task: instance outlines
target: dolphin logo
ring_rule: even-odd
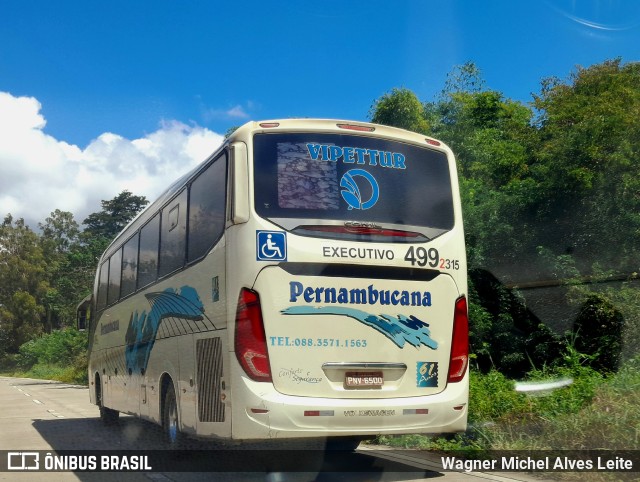
[[[344,188],[341,192],[342,197],[349,204],[349,210],[354,209],[365,210],[374,206],[377,202],[379,198],[379,186],[374,176],[364,169],[352,169],[344,174],[340,182],[340,186]],[[357,178],[363,178],[365,182],[369,183],[372,192],[369,200],[363,201],[361,192]]]

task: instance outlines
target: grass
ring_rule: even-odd
[[[5,373],[8,376],[26,378],[53,380],[71,384],[88,385],[86,367],[69,366],[64,367],[48,364],[37,364],[26,370],[15,370]]]
[[[640,356],[627,363],[618,373],[605,377],[594,370],[579,365],[564,369],[532,372],[531,379],[573,378],[571,385],[541,396],[532,396],[516,392],[512,381],[495,371],[485,374],[472,372],[470,383],[470,402],[469,429],[466,433],[448,437],[432,437],[419,435],[387,436],[377,438],[378,443],[399,447],[449,451],[518,450],[556,450],[611,449],[640,450]]]
[[[584,407],[576,413],[560,414],[555,417],[553,430],[548,430],[547,438],[549,444],[553,447],[562,447],[568,449],[613,449],[636,450],[640,449],[640,359],[635,359],[630,362],[618,373],[598,386],[590,404]]]
[[[10,355],[5,354],[0,360],[0,370],[8,376],[55,380],[76,384],[87,384],[87,335],[74,329],[65,329],[42,335],[24,344],[20,348],[19,353]]]

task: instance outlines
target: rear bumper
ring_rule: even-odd
[[[469,377],[468,372],[461,382],[448,385],[446,389],[436,395],[400,398],[370,399],[350,399],[307,397],[284,395],[276,391],[271,384],[256,382],[241,376],[233,389],[232,404],[232,439],[270,439],[359,435],[372,436],[380,434],[425,433],[452,433],[466,430],[468,409],[468,383]]]

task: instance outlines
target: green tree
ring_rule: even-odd
[[[126,190],[110,200],[101,200],[102,210],[98,212],[90,214],[83,222],[86,226],[84,232],[84,236],[95,236],[104,238],[110,241],[149,203],[145,196],[136,196]]]
[[[240,126],[236,125],[229,128],[227,130],[224,135],[224,138],[225,140],[229,138]]]
[[[429,127],[425,118],[425,112],[424,107],[415,94],[410,90],[403,88],[395,88],[375,101],[370,110],[369,115],[371,121],[375,123],[397,127],[420,133],[425,134],[429,131]]]
[[[5,343],[3,352],[16,353],[20,345],[43,330],[43,316],[45,312],[42,300],[49,287],[45,276],[47,265],[38,237],[21,219],[13,220],[12,215],[7,215],[0,228],[0,337]]]
[[[531,218],[535,212],[532,199],[537,187],[529,174],[533,158],[531,146],[535,144],[536,133],[532,123],[533,111],[526,105],[506,98],[498,91],[487,89],[480,71],[475,64],[469,62],[454,69],[448,76],[443,90],[433,101],[425,103],[426,117],[431,127],[431,134],[449,145],[455,153],[458,164],[470,269],[486,269],[503,274],[516,262],[523,262],[522,253],[531,252],[528,245],[531,235]]]
[[[66,272],[73,273],[70,279],[68,290],[74,293],[73,306],[68,306],[67,311],[73,314],[75,320],[75,304],[91,292],[97,265],[102,254],[109,244],[117,235],[148,203],[147,197],[134,195],[126,190],[110,200],[101,201],[102,210],[91,214],[82,222],[87,226],[79,236],[79,242],[72,245],[66,257],[65,266]]]
[[[492,189],[500,189],[521,181],[527,177],[530,160],[529,144],[533,134],[531,123],[533,113],[530,108],[521,103],[504,98],[502,93],[492,90],[484,90],[484,81],[478,68],[471,62],[455,68],[449,75],[445,87],[436,100],[425,104],[433,135],[446,142],[455,152],[463,177],[479,180]]]
[[[70,251],[78,242],[80,231],[77,223],[73,218],[73,214],[57,209],[42,223],[37,223],[41,230],[40,245],[47,262],[45,277],[48,282],[48,287],[42,299],[45,311],[45,332],[50,333],[53,328],[72,322],[72,313],[69,313],[69,302],[75,294],[73,279],[73,274],[68,269],[67,257]]]
[[[637,273],[640,241],[640,122],[640,63],[624,64],[618,59],[585,68],[578,68],[567,80],[545,79],[531,107],[504,97],[502,93],[486,88],[479,69],[471,62],[456,68],[448,77],[443,91],[432,101],[424,103],[422,116],[428,125],[428,134],[443,140],[454,150],[458,163],[470,273],[473,279],[470,293],[472,341],[479,362],[489,363],[503,370],[558,358],[561,347],[559,339],[542,326],[501,289],[492,289],[483,273],[491,273],[497,284],[556,279],[561,282],[578,281],[585,275],[603,276],[607,272]],[[407,115],[403,100],[412,98],[414,107],[421,102],[409,93],[394,90],[374,104],[370,117],[395,125],[413,124],[417,110]],[[597,309],[582,309],[580,321],[585,327],[601,312],[614,313],[613,308]],[[618,325],[606,336],[610,345],[618,344],[620,319],[612,316]],[[582,328],[582,343],[592,335]],[[611,357],[602,364],[612,367],[616,362]],[[594,346],[586,344],[582,348],[593,352]]]
[[[468,61],[463,64],[456,66],[447,74],[447,78],[441,96],[458,92],[477,93],[482,92],[485,88],[486,83],[482,77],[482,73],[479,67],[473,61]]]
[[[545,241],[557,254],[572,253],[578,259],[580,272],[589,272],[596,264],[627,272],[638,269],[637,254],[640,250],[640,125],[640,63],[623,64],[619,58],[586,68],[578,68],[565,83],[557,79],[545,79],[540,93],[533,98],[538,114],[537,121],[540,143],[535,151],[536,161],[532,168],[532,174],[540,186],[540,212],[549,228],[545,233]]]
[[[74,244],[78,242],[78,237],[80,233],[79,226],[71,212],[64,212],[56,208],[47,219],[46,217],[45,223],[38,223],[42,233],[43,246],[47,255],[60,255],[68,252]]]
[[[49,287],[43,298],[43,304],[45,308],[45,331],[50,333],[52,329],[74,324],[75,318],[75,306],[79,300],[86,295],[86,282],[78,277],[73,265],[73,254],[80,246],[80,233],[79,226],[70,212],[66,212],[56,209],[43,223],[38,224],[41,230],[40,243],[47,262],[46,277]]]
[[[20,345],[40,334],[43,330],[41,319],[45,311],[43,306],[39,303],[33,295],[23,290],[17,290],[9,297],[0,309],[0,317],[8,332],[8,339],[10,344],[7,348],[9,352],[15,353]]]

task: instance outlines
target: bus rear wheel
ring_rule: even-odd
[[[178,407],[175,391],[172,382],[168,382],[164,399],[163,408],[162,424],[163,436],[165,443],[172,447],[174,447],[178,445],[181,439],[181,435],[179,430]]]

